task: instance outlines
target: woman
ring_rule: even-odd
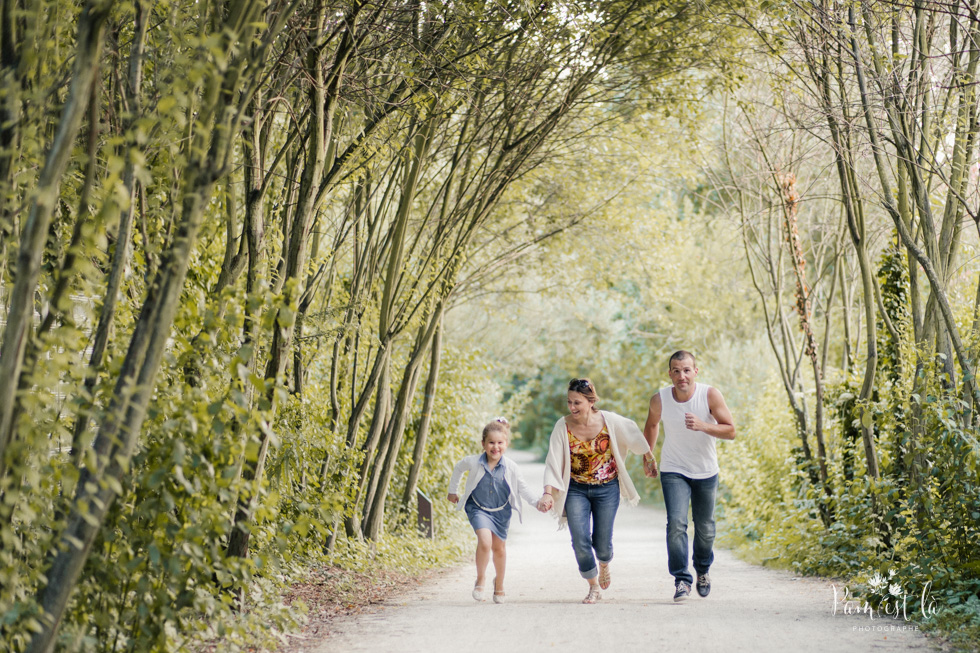
[[[589,583],[589,593],[582,603],[595,604],[601,597],[600,589],[607,589],[611,580],[609,566],[613,556],[612,537],[614,519],[622,496],[632,506],[638,502],[639,496],[626,470],[625,455],[627,450],[643,455],[649,451],[649,445],[636,423],[617,414],[596,409],[598,395],[590,379],[582,378],[569,382],[567,397],[569,415],[558,420],[551,435],[544,477],[545,486],[539,509],[552,511],[561,526],[567,521],[580,573]]]

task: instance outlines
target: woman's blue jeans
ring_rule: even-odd
[[[713,543],[715,536],[715,523],[713,514],[719,475],[704,479],[691,479],[678,473],[667,472],[660,475],[667,515],[667,543],[669,572],[677,582],[682,581],[693,584],[694,579],[688,568],[688,510],[690,506],[695,528],[692,565],[697,574],[706,573],[713,561]]]
[[[582,484],[571,479],[565,503],[565,511],[573,547],[581,576],[586,579],[595,578],[598,574],[597,561],[602,564],[608,564],[613,558],[612,536],[615,517],[620,503],[620,490],[618,478],[605,483],[596,485]]]

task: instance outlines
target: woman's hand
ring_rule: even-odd
[[[457,504],[459,500],[459,496],[456,494],[449,493],[447,497],[448,501],[449,501],[454,504]]]

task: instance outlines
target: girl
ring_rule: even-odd
[[[449,485],[448,500],[457,505],[457,510],[464,508],[477,537],[476,564],[477,576],[472,595],[476,601],[485,600],[485,573],[492,552],[496,576],[494,580],[493,599],[494,603],[505,603],[504,580],[506,557],[506,539],[513,509],[521,519],[521,498],[535,506],[540,498],[535,496],[525,482],[515,462],[504,455],[509,443],[510,428],[507,420],[501,417],[484,426],[482,438],[483,453],[465,457],[455,466]],[[463,472],[469,472],[462,500],[456,492]]]

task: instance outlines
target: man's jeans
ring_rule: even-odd
[[[581,576],[586,579],[595,578],[598,574],[596,560],[602,564],[608,564],[613,558],[612,536],[614,519],[620,503],[620,488],[618,479],[601,484],[591,485],[570,481],[565,504],[565,511],[573,547]]]
[[[688,569],[688,510],[690,506],[695,528],[693,555],[693,566],[696,573],[701,574],[706,573],[713,561],[713,543],[715,535],[715,523],[713,515],[718,479],[718,474],[706,479],[690,479],[678,473],[667,472],[660,475],[668,519],[667,528],[668,568],[676,583],[682,580],[693,585],[694,579]]]

